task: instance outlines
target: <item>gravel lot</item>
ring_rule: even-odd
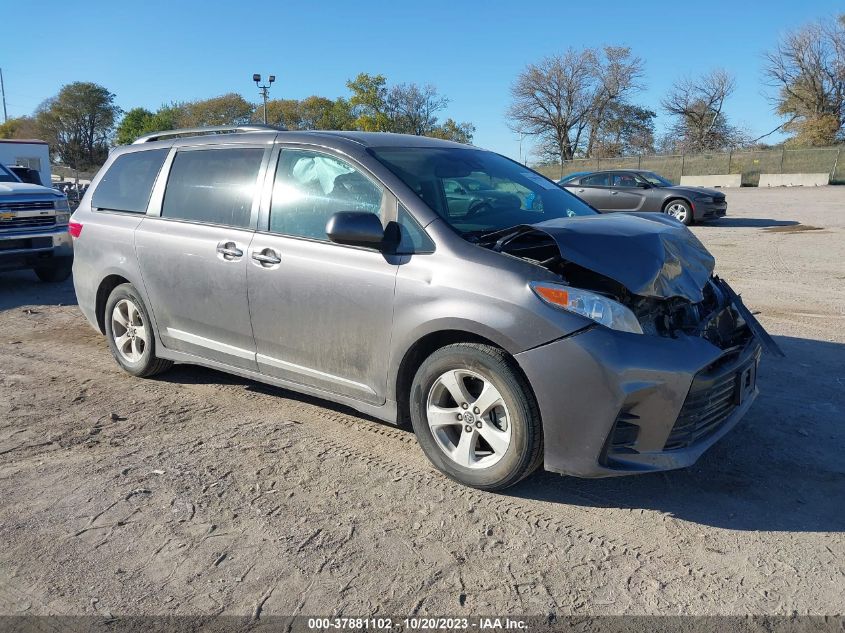
[[[317,400],[201,368],[181,366],[153,380],[138,380],[119,371],[102,337],[91,329],[76,307],[72,284],[43,285],[29,272],[0,276],[0,614],[199,614],[266,615],[551,614],[845,614],[845,371],[845,187],[728,190],[729,218],[693,229],[717,257],[717,272],[733,284],[787,353],[787,360],[764,357],[759,379],[762,394],[743,423],[689,470],[628,478],[586,481],[539,473],[504,494],[480,493],[449,482],[429,466],[411,434]]]

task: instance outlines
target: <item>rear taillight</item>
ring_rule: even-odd
[[[81,234],[83,226],[81,223],[73,222],[68,223],[68,230],[70,234],[73,238],[78,238]]]

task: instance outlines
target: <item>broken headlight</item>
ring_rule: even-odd
[[[623,305],[613,300],[598,294],[580,289],[553,283],[543,282],[533,282],[529,285],[536,295],[547,304],[579,314],[588,318],[609,328],[621,331],[642,334],[642,327],[633,312]]]

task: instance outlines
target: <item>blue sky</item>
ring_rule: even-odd
[[[452,101],[444,115],[476,124],[475,143],[517,158],[519,141],[506,125],[504,113],[509,103],[509,86],[526,64],[566,49],[615,44],[630,46],[645,61],[647,89],[635,97],[638,103],[658,110],[660,99],[675,78],[723,66],[735,75],[738,89],[727,105],[730,119],[760,136],[781,122],[774,116],[761,78],[762,55],[786,31],[801,24],[845,11],[841,0],[695,2],[596,2],[428,0],[421,2],[363,0],[285,1],[149,0],[131,3],[111,0],[15,2],[3,0],[3,35],[0,39],[0,66],[4,72],[9,116],[27,114],[66,83],[78,80],[99,82],[117,95],[117,103],[125,109],[142,106],[153,109],[166,102],[203,98],[235,91],[256,102],[259,98],[250,77],[255,72],[277,75],[270,98],[300,98],[313,94],[335,97],[347,94],[345,82],[359,72],[382,73],[392,82],[432,83]],[[661,115],[659,129],[668,122]]]

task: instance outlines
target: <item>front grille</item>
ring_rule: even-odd
[[[24,211],[47,210],[52,210],[54,207],[54,201],[50,200],[41,200],[39,201],[16,201],[0,202],[0,212],[7,212],[12,211],[17,212]]]
[[[56,220],[55,216],[34,216],[32,217],[16,217],[8,220],[0,218],[0,231],[10,229],[24,229],[50,227],[56,225]]]
[[[738,374],[743,370],[730,372],[714,378],[704,375],[696,377],[675,424],[664,446],[664,450],[672,450],[685,448],[702,440],[715,433],[737,407],[736,395]]]

